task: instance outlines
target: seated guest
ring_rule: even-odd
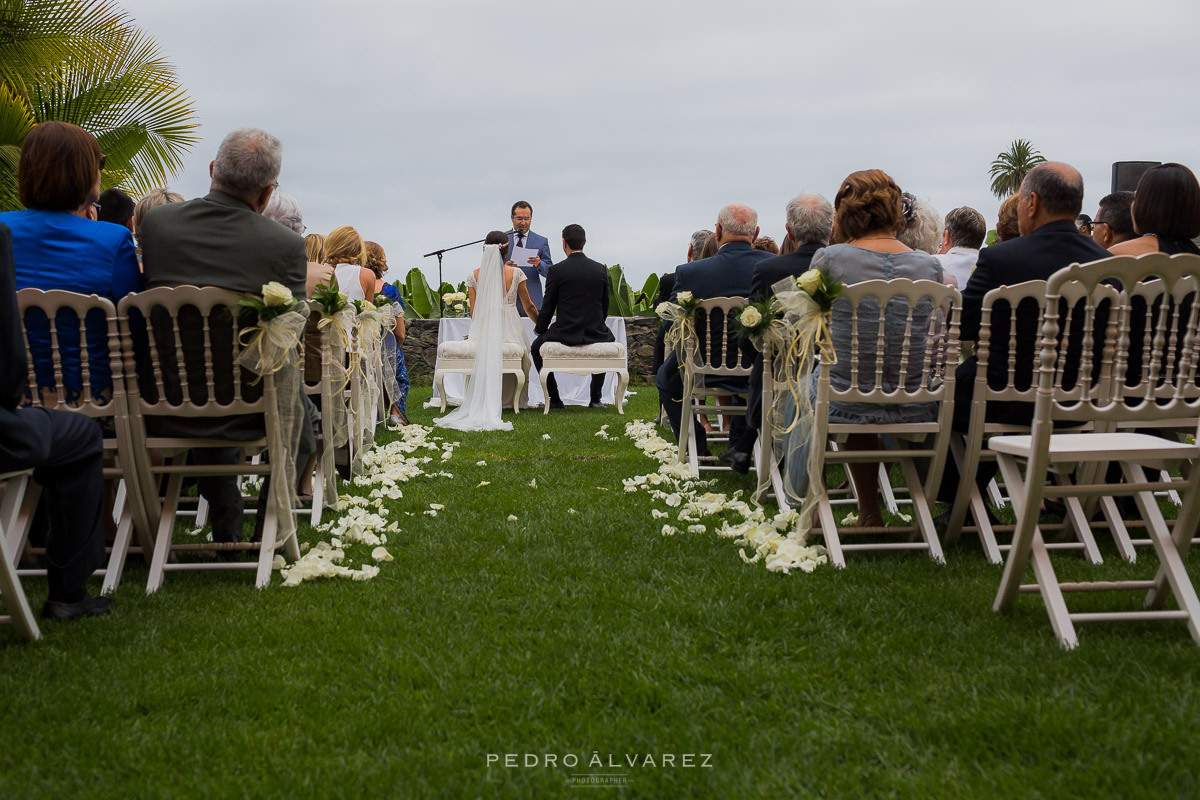
[[[710,258],[716,254],[719,248],[719,239],[715,233],[710,233],[705,239],[698,255],[692,260],[698,260]]]
[[[1086,236],[1091,237],[1093,232],[1093,222],[1090,216],[1084,213],[1080,213],[1076,219],[1076,227],[1081,234]]]
[[[932,254],[938,250],[942,236],[942,225],[940,213],[927,201],[920,199],[905,191],[902,195],[902,204],[905,221],[905,228],[898,237],[900,241],[910,248]]]
[[[115,302],[142,287],[134,246],[127,229],[110,223],[93,222],[75,215],[76,210],[99,200],[101,172],[105,159],[94,136],[70,123],[51,121],[34,126],[23,142],[18,165],[18,195],[26,210],[0,213],[0,221],[11,229],[17,289],[33,288],[95,294]],[[57,343],[63,362],[63,384],[69,393],[82,392],[79,325],[72,312],[63,310],[59,316]],[[91,388],[95,394],[112,390],[106,325],[86,325]],[[31,315],[27,322],[31,353],[40,386],[54,386],[50,354],[51,341],[48,320]]]
[[[779,245],[780,249],[780,255],[786,255],[795,251],[797,246],[795,241],[790,236],[785,236]]]
[[[184,202],[185,198],[180,194],[160,187],[152,189],[141,198],[135,206],[132,218],[132,229],[135,241],[138,245],[137,249],[139,264],[141,260],[141,248],[140,244],[142,223],[146,213],[150,209],[163,204]]]
[[[568,346],[575,346],[614,341],[614,336],[606,324],[609,296],[609,282],[607,270],[603,265],[586,257],[583,252],[586,241],[585,231],[580,225],[570,224],[562,230],[562,244],[566,259],[550,267],[543,302],[538,315],[535,330],[537,337],[531,345],[531,359],[540,373],[543,363],[540,351],[545,342],[558,342]],[[601,397],[605,373],[591,375],[590,408],[602,408]],[[551,408],[564,407],[553,372],[547,379],[548,402]]]
[[[1098,211],[1093,220],[1093,239],[1104,248],[1110,249],[1115,245],[1132,240],[1137,237],[1133,227],[1131,208],[1134,198],[1134,193],[1129,191],[1112,192],[1100,200]]]
[[[1190,169],[1179,163],[1166,163],[1148,169],[1139,181],[1130,210],[1134,230],[1139,237],[1113,246],[1109,251],[1114,255],[1139,255],[1156,252],[1171,254],[1183,253],[1200,254],[1200,250],[1192,240],[1200,234],[1200,185]]]
[[[941,221],[935,212],[912,215],[922,221],[914,225],[905,218],[900,189],[885,172],[875,169],[856,172],[845,178],[835,198],[834,244],[817,251],[812,258],[812,268],[827,268],[831,279],[847,284],[896,278],[943,281],[941,263],[929,253],[914,250],[898,238],[908,229],[925,229],[924,244],[929,244],[929,220],[936,220],[935,232]],[[919,422],[935,419],[937,411],[934,403],[885,405],[832,402],[829,412],[829,422],[858,424]],[[847,465],[857,487],[861,527],[882,527],[883,519],[879,502],[878,463],[857,462]],[[859,353],[873,361],[878,328],[903,330],[908,309],[905,303],[888,304],[883,320],[871,319],[868,311],[859,310]],[[830,326],[833,344],[838,355],[850,354],[854,322],[847,302],[840,301],[834,304]],[[846,356],[830,368],[831,386],[842,391],[850,387],[852,363]],[[877,434],[853,434],[847,437],[848,448],[863,450],[879,449],[881,445]],[[897,363],[889,363],[886,355],[882,357],[885,379],[899,380],[900,347],[886,349]],[[932,309],[922,312],[913,311],[914,341],[919,341],[918,328],[929,325]],[[868,376],[859,375],[859,385],[865,389],[873,388],[874,371]],[[805,482],[806,470],[789,470],[789,474],[800,474]],[[802,486],[795,486],[798,496],[803,496]],[[826,446],[822,441],[809,446]]]
[[[1015,196],[1020,237],[981,250],[977,265],[962,292],[963,307],[960,334],[962,341],[978,341],[983,297],[993,288],[1035,280],[1046,280],[1055,272],[1074,263],[1086,263],[1107,257],[1108,253],[1089,237],[1080,236],[1075,223],[1084,199],[1083,177],[1072,166],[1058,162],[1044,162],[1031,169]],[[1014,383],[1026,388],[1032,383],[1037,340],[1041,332],[1038,325],[1040,307],[1022,304],[1015,313],[992,313],[990,332],[990,351],[987,367],[989,385],[997,389],[1009,386],[1009,363],[1008,344],[1014,325],[1019,352],[1016,358]],[[962,362],[956,370],[953,430],[963,433],[968,432],[978,359],[973,355]],[[1026,425],[1032,424],[1033,403],[995,402],[985,409],[986,421]],[[939,499],[952,500],[960,478],[953,459],[948,459]],[[982,462],[975,478],[978,486],[985,487],[997,471],[995,462]]]
[[[10,230],[0,223],[0,473],[34,468],[34,478],[43,488],[50,525],[46,546],[47,577],[50,591],[42,609],[42,617],[64,621],[109,613],[113,604],[111,598],[90,596],[85,588],[86,580],[106,562],[103,526],[103,455],[101,429],[85,415],[36,407],[22,407],[27,379],[27,363],[17,304]]]
[[[375,273],[363,266],[366,258],[365,243],[360,234],[352,226],[339,226],[330,232],[325,240],[324,262],[333,268],[336,281],[340,291],[350,300],[365,300],[373,298],[376,281]]]
[[[325,264],[324,254],[326,237],[321,234],[315,233],[305,236],[306,255],[310,263]]]
[[[287,287],[295,298],[305,297],[307,265],[303,238],[261,215],[277,185],[282,162],[282,146],[278,139],[263,130],[242,127],[225,136],[210,167],[211,187],[207,196],[182,203],[157,206],[144,215],[142,239],[146,285],[150,288],[190,285],[207,286],[260,295],[263,285],[275,280]],[[150,421],[156,435],[252,440],[262,436],[263,424],[261,414],[215,418],[158,417]],[[210,504],[214,543],[242,541],[243,499],[234,476],[211,476],[198,478],[200,492]],[[301,412],[307,418],[295,456],[298,464],[306,464],[316,447],[314,424],[316,413],[307,396],[300,392]],[[235,465],[242,457],[242,447],[194,448],[191,457],[195,464]],[[265,481],[261,495],[269,495]]]
[[[277,187],[262,215],[277,222],[300,236],[304,235],[306,228],[303,222],[303,212],[294,197]],[[334,270],[328,265],[309,258],[306,282],[306,297],[310,299],[317,285],[329,283]],[[306,239],[305,245],[307,254],[308,247]]]
[[[1017,217],[1018,194],[1014,194],[1004,200],[999,208],[996,230],[996,244],[1012,240],[1021,237]]]
[[[97,220],[119,225],[132,232],[132,218],[135,207],[135,203],[129,195],[117,188],[109,188],[100,193],[98,201]]]
[[[834,217],[833,207],[826,198],[818,194],[804,193],[792,199],[786,207],[786,232],[785,243],[792,242],[793,250],[789,254],[761,261],[755,266],[751,287],[751,299],[760,301],[772,296],[772,289],[775,284],[788,277],[798,277],[810,268],[813,255],[828,244],[831,236]],[[750,379],[745,432],[717,457],[738,473],[748,473],[751,462],[751,454],[759,433],[762,410],[763,355],[758,352]]]
[[[955,278],[957,287],[965,287],[978,259],[980,250],[986,235],[986,221],[981,213],[970,207],[959,207],[946,214],[945,227],[940,247],[934,255],[941,261],[944,273]]]
[[[712,231],[700,230],[692,234],[686,254],[686,263],[697,260],[707,238]],[[654,301],[655,309],[661,303],[669,300],[674,284],[674,272],[667,272],[662,275],[659,282],[657,295]],[[665,335],[665,329],[660,327],[656,337],[654,351],[652,369],[655,375],[661,366],[664,359]]]
[[[771,237],[767,236],[761,236],[754,240],[752,245],[754,249],[769,253],[773,255],[779,255],[779,247]]]
[[[710,238],[718,243],[716,255],[676,267],[672,301],[685,290],[698,299],[721,297],[749,297],[755,265],[772,255],[752,249],[751,244],[758,235],[757,212],[744,204],[732,204],[720,209],[715,232]],[[656,381],[660,399],[674,432],[678,437],[682,412],[683,381],[678,352],[667,354]],[[705,431],[700,424],[695,423],[697,451],[703,455],[708,455]],[[721,384],[722,388],[744,392],[748,391],[748,381],[728,381]],[[732,434],[739,437],[743,432],[744,421],[740,416],[733,419]],[[697,332],[702,350],[705,345],[708,325],[698,325]]]
[[[406,414],[406,400],[410,385],[403,350],[401,346],[406,336],[406,325],[404,315],[405,304],[398,289],[393,285],[385,282],[383,278],[388,269],[386,254],[381,245],[371,241],[365,242],[366,265],[376,276],[375,294],[383,294],[391,304],[398,307],[395,329],[387,335],[395,342],[395,368],[396,384],[394,388],[396,397],[390,397],[389,422],[393,425],[405,426],[409,424]]]

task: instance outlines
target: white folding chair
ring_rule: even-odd
[[[1061,646],[1070,650],[1078,645],[1075,622],[1185,620],[1192,638],[1200,644],[1200,602],[1183,562],[1200,518],[1200,446],[1124,429],[1144,420],[1189,419],[1200,429],[1200,336],[1197,323],[1200,256],[1152,254],[1138,257],[1117,257],[1061,270],[1048,279],[1040,350],[1034,422],[1031,435],[992,437],[988,446],[996,452],[1019,519],[993,608],[1010,612],[1020,591],[1040,593]],[[1160,564],[1155,579],[1059,583],[1038,525],[1038,510],[1050,469],[1066,472],[1078,464],[1080,482],[1049,490],[1067,497],[1133,496]],[[1147,590],[1143,610],[1074,612],[1067,609],[1064,593],[1112,590]],[[1166,487],[1182,491],[1183,502],[1172,532],[1153,495]],[[1157,470],[1181,461],[1190,464],[1186,484],[1149,480],[1146,468]],[[1129,338],[1136,297],[1152,308],[1141,342]],[[1088,476],[1104,477],[1093,468],[1111,461],[1120,464],[1126,483],[1112,484],[1088,480]],[[1093,432],[1055,432],[1055,423],[1093,423]],[[1102,302],[1111,284],[1121,288],[1116,307],[1105,312]],[[1142,352],[1140,368],[1131,371],[1129,355],[1136,349]],[[1027,586],[1021,583],[1031,562],[1036,582]],[[1074,349],[1060,345],[1059,338],[1083,340]],[[1163,609],[1167,596],[1173,596],[1179,609]]]
[[[696,314],[696,337],[685,337],[679,360],[683,386],[681,420],[679,434],[678,461],[689,464],[696,475],[702,470],[730,470],[713,456],[700,457],[693,432],[694,418],[713,413],[728,416],[745,416],[749,380],[754,360],[742,349],[739,335],[727,324],[728,312],[746,305],[748,299],[741,297],[718,297],[700,301]],[[723,387],[706,385],[710,379],[734,383],[746,382],[747,390],[735,391]],[[719,399],[741,397],[743,405],[722,405]],[[728,442],[728,436],[713,435],[708,437],[709,442]]]
[[[122,354],[124,358],[131,427],[145,444],[136,454],[147,497],[154,496],[158,526],[146,592],[151,593],[160,589],[166,572],[182,570],[256,570],[256,585],[262,589],[269,584],[274,554],[281,546],[290,561],[300,557],[296,536],[277,542],[278,520],[275,501],[260,495],[259,503],[266,503],[261,542],[175,544],[173,538],[182,481],[185,476],[216,476],[271,475],[271,492],[292,493],[278,456],[266,464],[248,464],[244,458],[234,465],[198,465],[185,463],[188,450],[200,448],[235,447],[278,454],[283,452],[281,424],[275,412],[276,380],[274,374],[259,376],[237,364],[243,347],[239,338],[240,294],[220,289],[187,287],[158,288],[124,297],[118,305]],[[210,421],[237,415],[263,415],[263,434],[249,441],[208,437],[145,435],[148,421],[163,417]],[[258,551],[257,562],[214,561],[192,562],[168,561],[174,553],[204,551]],[[144,330],[149,343],[146,353],[135,351],[133,330]],[[169,462],[157,467],[150,464],[149,449],[161,450]],[[156,483],[163,476],[167,477],[166,495],[160,500]],[[140,369],[134,366],[141,356]]]
[[[815,513],[832,565],[845,567],[845,551],[925,549],[936,563],[945,561],[934,526],[930,497],[937,491],[948,450],[948,435],[953,412],[954,369],[958,353],[958,320],[961,302],[958,290],[935,281],[895,279],[868,281],[846,286],[834,309],[835,326],[839,315],[847,315],[850,334],[848,351],[836,353],[841,374],[835,387],[828,358],[821,358],[813,427],[808,447],[815,448],[822,478],[829,463],[900,462],[911,499],[914,525],[879,528],[836,525],[831,498],[822,481],[816,489],[816,509],[802,509],[803,514]],[[937,403],[936,416],[929,421],[858,424],[831,422],[829,416],[832,402],[887,406]],[[851,434],[888,435],[899,442],[916,442],[926,446],[856,450],[843,443],[831,446],[830,439]],[[952,309],[947,336],[936,348],[928,345],[929,322],[934,309],[944,305]],[[904,540],[842,542],[842,536],[877,536],[881,534],[913,534],[916,541]],[[917,465],[919,461],[929,462],[924,476]]]
[[[0,623],[12,624],[19,637],[30,641],[40,639],[41,633],[15,568],[15,555],[11,553],[7,533],[15,526],[23,524],[20,518],[23,497],[28,486],[32,481],[32,469],[0,474],[0,596],[3,600],[7,614],[0,617]]]
[[[1029,425],[986,421],[986,409],[993,403],[1028,403],[1031,410],[1035,398],[1034,369],[1038,345],[1036,336],[1041,327],[1041,310],[1045,300],[1046,281],[1038,280],[992,289],[982,299],[979,331],[975,355],[978,361],[970,408],[970,421],[967,435],[951,434],[951,452],[957,463],[960,479],[944,538],[946,544],[956,543],[962,530],[974,531],[978,536],[990,563],[1000,564],[1009,546],[998,541],[996,532],[1011,531],[1013,526],[994,526],[989,520],[986,503],[974,480],[981,461],[995,456],[983,446],[992,435],[1029,433]],[[1062,527],[1064,534],[1074,531],[1077,540],[1048,543],[1047,549],[1082,549],[1089,562],[1101,564],[1103,559],[1088,522],[1088,512],[1077,498],[1066,498],[1067,515]],[[989,363],[999,356],[1007,359],[1004,385],[996,385],[995,376],[989,377]],[[1036,307],[1039,323],[1035,330],[1019,329],[1017,321],[1018,308],[1029,314]],[[1116,300],[1116,290],[1098,289],[1100,301],[1110,303]],[[1006,332],[1003,343],[993,342],[993,323]],[[1068,475],[1054,471],[1053,478],[1058,484],[1069,480]],[[973,519],[974,525],[965,525],[968,511]]]
[[[105,465],[103,473],[106,481],[126,488],[106,568],[94,573],[103,577],[102,594],[112,594],[120,583],[134,531],[138,537],[141,555],[149,562],[153,544],[152,527],[137,470],[136,448],[129,422],[123,365],[120,355],[116,308],[108,299],[56,290],[24,289],[17,292],[17,301],[29,359],[29,405],[77,413],[110,425],[112,434],[104,439]],[[93,376],[97,369],[96,355],[87,344],[88,330],[103,330],[107,339],[107,359],[113,387],[104,393],[94,391]],[[38,357],[50,361],[50,370],[37,371],[28,326],[34,318],[46,323],[49,335],[48,348],[37,344]],[[8,529],[10,553],[16,560],[28,546],[29,525],[19,525]],[[78,365],[67,365],[60,343],[66,339],[80,344],[69,349],[79,357]],[[31,515],[41,493],[35,482],[24,498]],[[20,569],[21,576],[45,576],[45,569]]]

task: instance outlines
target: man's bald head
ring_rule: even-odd
[[[1021,235],[1027,235],[1049,222],[1068,219],[1073,222],[1082,210],[1084,187],[1082,176],[1076,169],[1062,162],[1045,162],[1033,168],[1026,176],[1021,186],[1018,204],[1018,221]]]
[[[723,207],[718,214],[717,227],[717,233],[720,244],[732,241],[742,241],[751,242],[758,236],[757,212],[747,205],[734,203]]]

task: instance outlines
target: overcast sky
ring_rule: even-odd
[[[190,198],[208,192],[207,168],[223,135],[240,125],[266,128],[285,143],[281,185],[300,201],[310,233],[349,223],[387,250],[393,280],[419,265],[433,283],[437,260],[421,254],[508,229],[510,204],[522,198],[534,205],[533,230],[549,237],[555,261],[561,259],[561,228],[572,222],[586,227],[590,257],[622,266],[634,285],[683,261],[690,233],[712,227],[721,205],[740,201],[757,208],[763,233],[781,239],[786,201],[804,189],[831,196],[850,171],[878,167],[944,213],[960,204],[976,207],[994,225],[998,203],[989,192],[988,165],[1016,137],[1028,138],[1049,159],[1069,161],[1085,175],[1088,214],[1108,191],[1113,160],[1179,161],[1200,170],[1200,2],[1193,0],[980,3],[879,0],[687,2],[559,0],[510,3],[457,0],[394,3],[294,0],[117,0],[159,44],[194,100],[202,137],[172,186]],[[480,262],[476,247],[446,255],[445,278],[456,283]]]

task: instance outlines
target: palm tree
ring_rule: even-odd
[[[998,199],[1004,199],[1018,190],[1025,177],[1033,167],[1047,160],[1032,145],[1028,140],[1019,139],[1012,142],[1008,150],[999,154],[990,167],[989,173],[992,179],[991,190]]]
[[[119,186],[137,195],[163,183],[181,169],[183,156],[198,140],[191,102],[151,37],[132,26],[129,16],[108,0],[0,0],[0,210],[19,208],[16,179],[20,147],[28,131],[40,121],[59,120],[74,123],[94,134],[107,158],[102,187]]]

